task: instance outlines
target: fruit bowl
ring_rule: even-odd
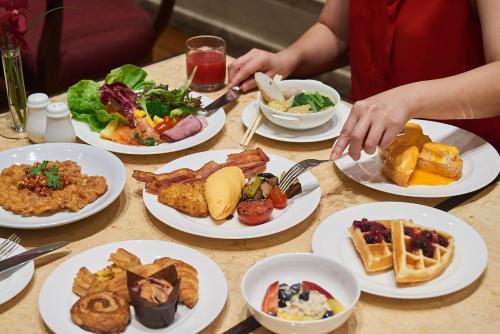
[[[249,307],[251,313],[261,325],[276,333],[298,334],[321,333],[329,333],[342,325],[349,317],[360,296],[360,288],[353,274],[341,264],[320,256],[308,253],[287,253],[273,256],[260,261],[248,269],[241,282],[241,291]],[[344,310],[327,318],[318,320],[285,320],[266,313],[262,311],[263,300],[267,295],[268,289],[276,281],[292,284],[296,282],[313,282],[330,293],[344,306]]]
[[[261,110],[267,119],[276,125],[295,130],[302,130],[314,128],[322,125],[329,121],[335,114],[337,107],[340,102],[340,94],[334,89],[326,85],[319,81],[313,80],[284,80],[277,83],[278,87],[283,91],[292,90],[298,90],[308,92],[317,92],[332,98],[335,105],[325,110],[313,113],[309,113],[301,114],[297,113],[285,112],[269,107],[264,101],[260,91],[257,92],[257,99]]]

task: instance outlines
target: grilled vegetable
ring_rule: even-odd
[[[259,190],[261,185],[263,181],[263,177],[256,176],[251,179],[245,186],[243,190],[244,197],[249,199],[253,199],[254,198],[257,191]]]

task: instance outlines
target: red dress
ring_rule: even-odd
[[[366,98],[389,89],[412,82],[442,78],[465,72],[485,64],[480,24],[478,17],[468,0],[350,0],[349,19],[349,31],[350,57],[352,76],[352,97],[354,101]],[[453,120],[445,122],[468,130],[484,138],[498,149],[500,148],[500,117],[472,120]]]

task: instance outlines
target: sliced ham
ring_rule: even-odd
[[[170,142],[174,142],[182,140],[186,138],[194,135],[202,130],[203,126],[201,121],[197,117],[190,115],[180,121],[176,126],[161,133],[160,137],[164,140]]]

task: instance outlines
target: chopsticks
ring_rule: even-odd
[[[255,132],[260,125],[260,124],[262,120],[262,113],[259,108],[251,124],[247,129],[245,133],[240,142],[240,145],[246,147],[248,146]]]
[[[500,174],[498,174],[495,180],[494,180],[487,185],[479,189],[469,193],[464,194],[450,197],[434,207],[443,211],[449,211],[470,199],[471,198],[480,193],[492,185],[493,185],[500,181]],[[245,319],[231,328],[224,332],[224,334],[247,334],[255,330],[260,327],[260,325],[253,316],[249,316],[249,317]]]

